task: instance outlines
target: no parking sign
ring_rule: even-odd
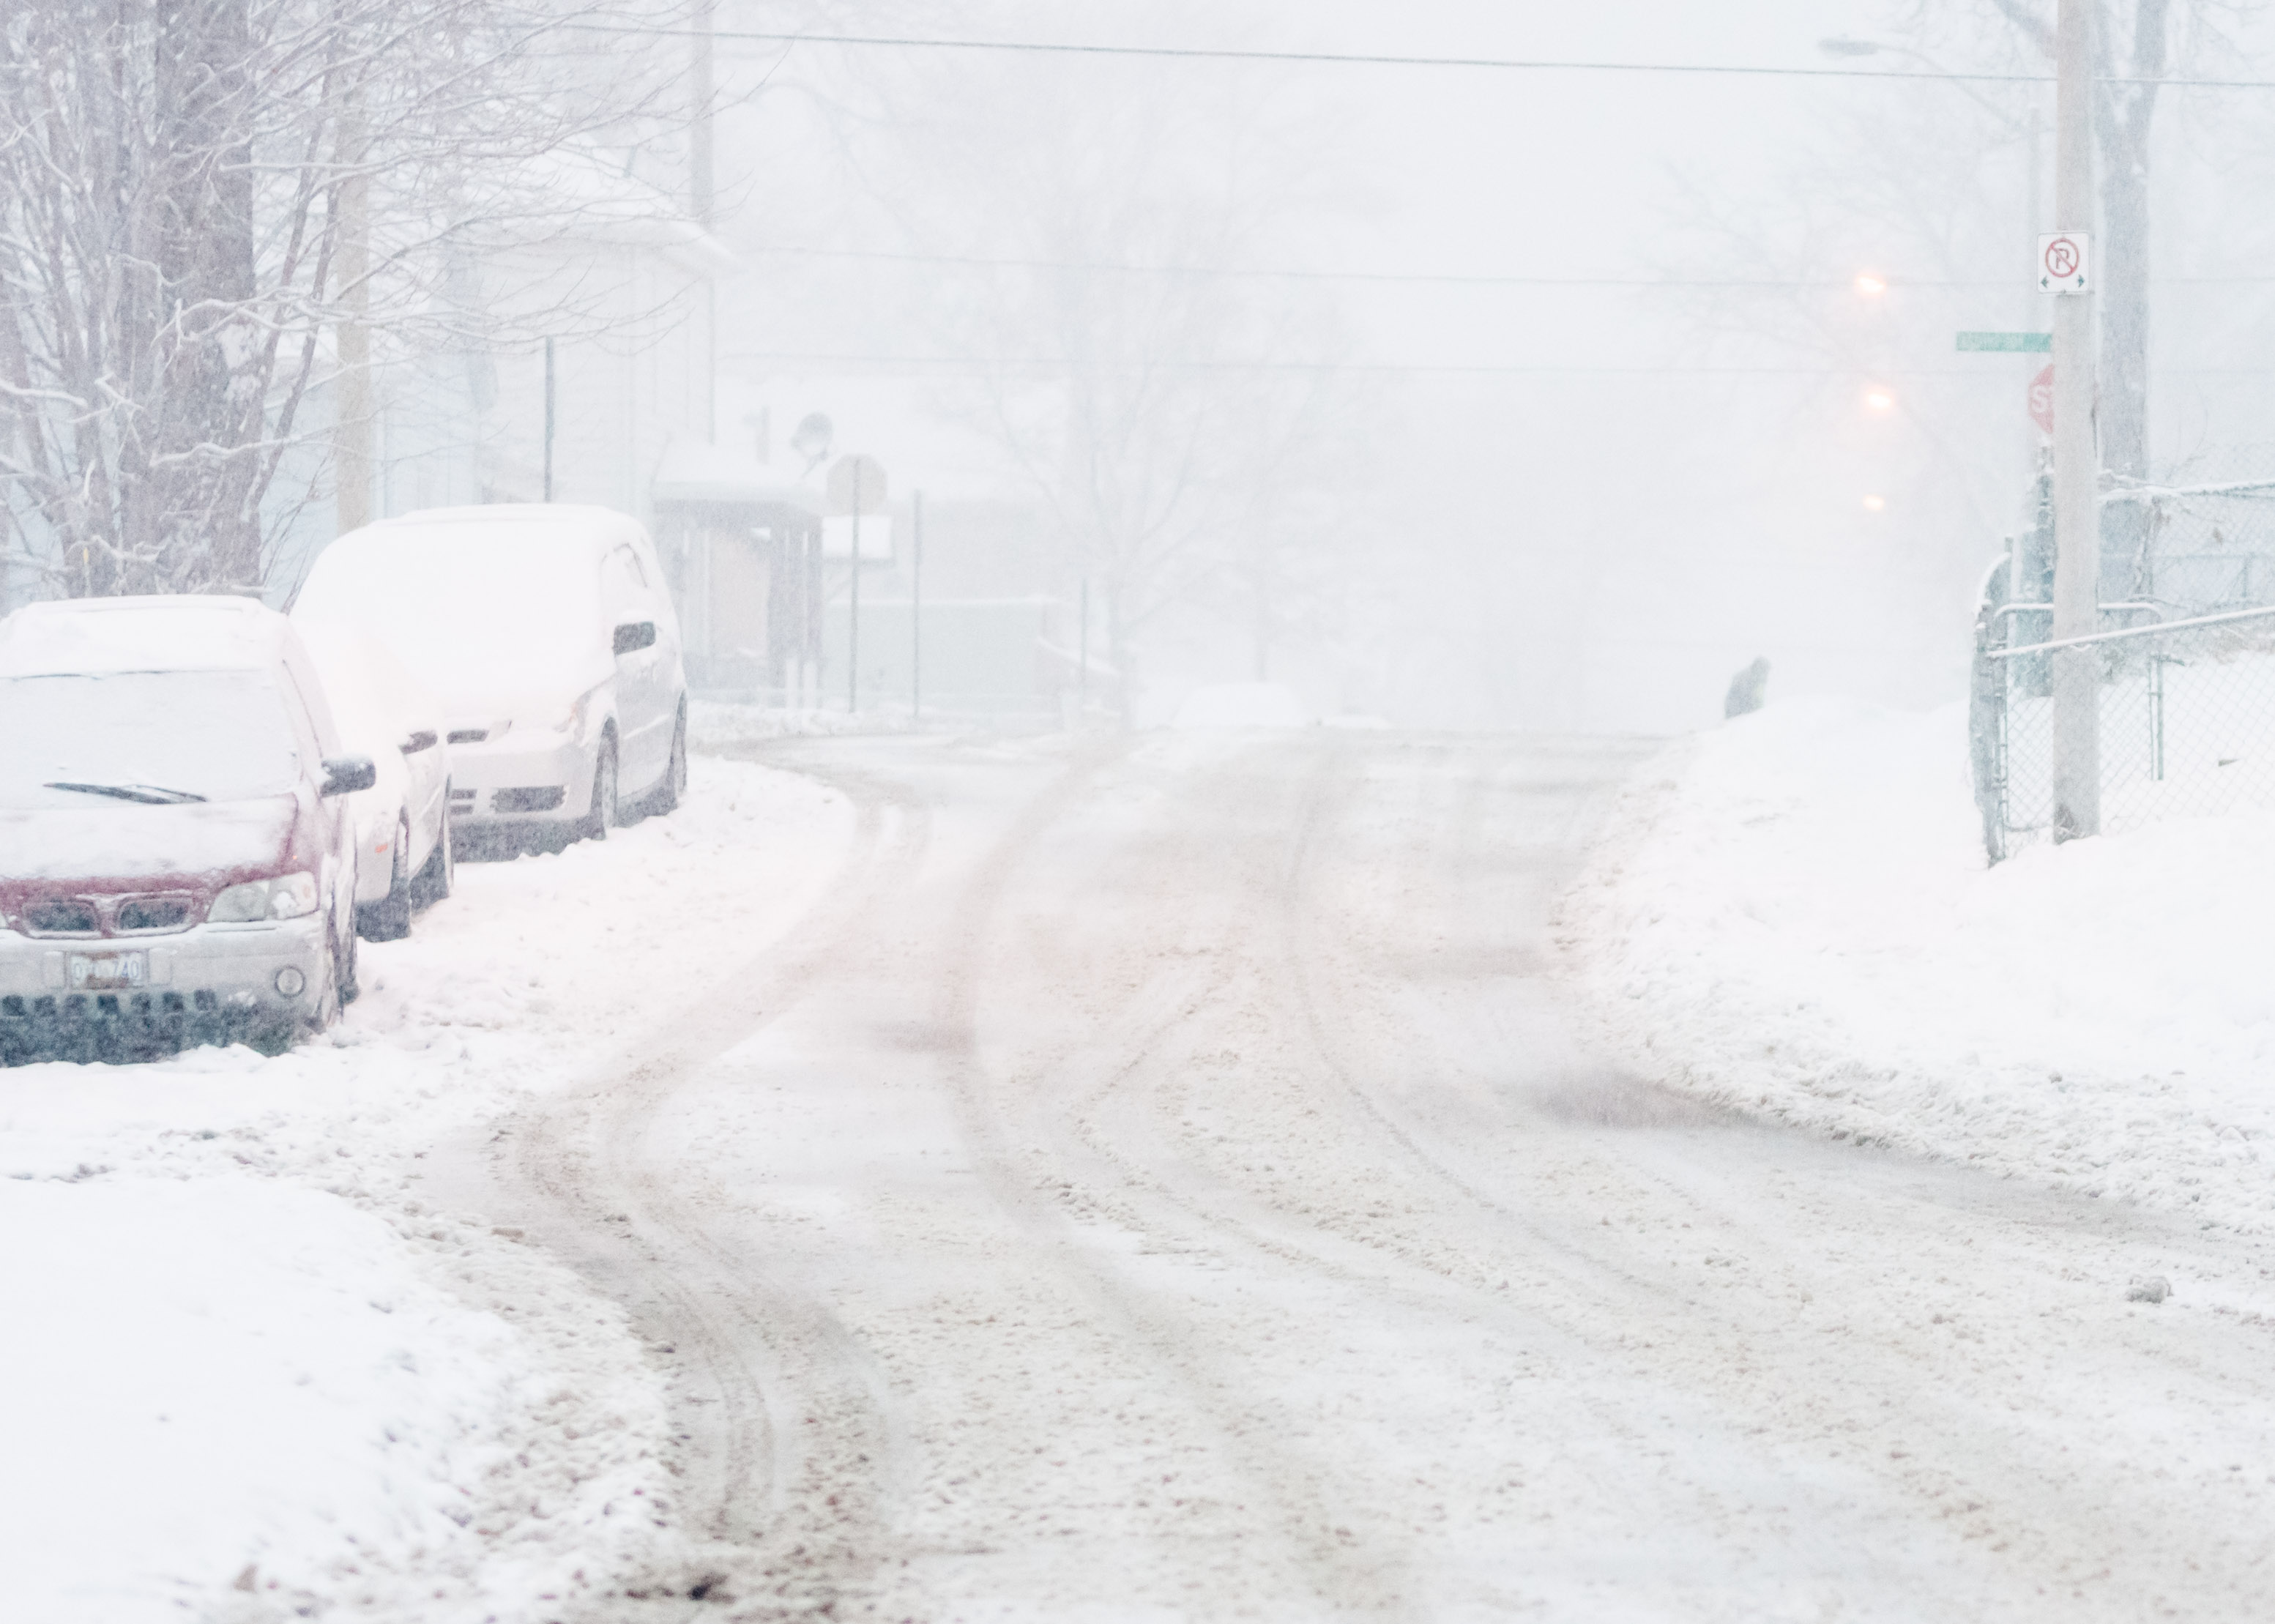
[[[2038,237],[2037,285],[2043,294],[2079,295],[2089,292],[2090,235],[2074,231],[2055,233]]]

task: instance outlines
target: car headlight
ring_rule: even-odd
[[[305,872],[272,879],[242,883],[224,888],[215,898],[208,916],[215,923],[246,923],[292,918],[315,912],[318,903],[318,888],[314,876]]]

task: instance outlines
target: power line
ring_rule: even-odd
[[[1840,379],[1865,382],[1912,379],[1998,380],[1997,366],[1868,368],[1848,366],[1714,366],[1420,363],[1171,359],[1106,363],[1107,369],[1123,372],[1168,371],[1192,372],[1504,376],[1644,377],[1776,377]],[[781,365],[959,368],[968,370],[1063,371],[1085,364],[1076,359],[1043,357],[1005,358],[943,355],[909,355],[740,351],[726,352],[723,359]],[[2240,377],[2275,381],[2275,374],[2264,367],[2186,366],[2154,368],[2164,377]]]
[[[1455,375],[1697,376],[1784,376],[1883,380],[1897,378],[1983,377],[1988,369],[1977,367],[1866,369],[1790,366],[1523,365],[1291,361],[1233,359],[1110,362],[1113,370],[1264,373],[1323,373]],[[1082,365],[1076,359],[1044,357],[1004,358],[932,355],[894,355],[740,351],[727,352],[726,359],[797,365],[916,366],[1059,371]]]
[[[1179,276],[1358,282],[1366,283],[1595,288],[1854,288],[1854,278],[1811,279],[1759,279],[1568,276],[1193,266],[937,254],[769,244],[756,252],[790,256],[1001,268]],[[2021,284],[2022,277],[1961,281],[1882,277],[1889,286],[2006,287]]]
[[[558,26],[573,31],[655,37],[695,37],[775,45],[820,44],[865,48],[1059,55],[1183,61],[1223,61],[1288,64],[1808,79],[1872,79],[1992,84],[2051,85],[2053,75],[2004,72],[1961,72],[1921,69],[1864,69],[1833,65],[1782,66],[1252,49],[738,30],[710,30],[569,23]],[[2097,83],[2186,88],[2275,89],[2275,80],[2181,79],[2112,75],[2100,77]]]
[[[1244,268],[929,253],[882,250],[829,248],[805,245],[765,245],[752,252],[795,257],[962,267],[984,269],[1017,269],[1217,278],[1350,282],[1372,284],[1630,289],[1855,289],[1857,278],[1737,278],[1551,276],[1490,273],[1401,272],[1284,268]],[[1888,288],[2013,289],[2024,285],[2028,277],[1914,278],[1875,274],[1873,278]],[[2261,284],[2275,281],[2275,276],[2154,276],[2152,285]]]

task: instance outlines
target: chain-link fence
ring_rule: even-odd
[[[2173,486],[2125,487],[2111,491],[2103,497],[2104,596],[2156,602],[2172,616],[2195,616],[2275,602],[2275,482],[2263,478]]]
[[[2187,483],[2115,487],[2102,495],[2100,583],[2104,600],[2094,634],[2053,644],[2051,600],[2053,541],[2050,469],[2037,483],[2034,527],[2014,539],[1986,580],[1976,626],[1971,723],[1974,776],[1988,852],[1993,862],[2053,836],[2052,672],[2058,648],[2090,648],[2097,679],[2101,830],[2113,834],[2166,817],[2213,814],[2248,805],[2275,804],[2275,480],[2264,477],[2269,453],[2261,447],[2196,460]]]
[[[1994,862],[2052,836],[2054,816],[2052,666],[2058,657],[2090,657],[2097,674],[2101,831],[2115,834],[2166,818],[2214,815],[2251,806],[2275,806],[2275,606],[2105,630],[2086,638],[2047,641],[2043,604],[1986,608],[1978,638],[1973,721],[1976,779],[1989,854]],[[2150,605],[2112,605],[2103,608],[2104,626],[2140,616]]]

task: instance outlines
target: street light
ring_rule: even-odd
[[[1863,397],[1863,403],[1868,409],[1878,412],[1884,412],[1892,409],[1894,404],[1894,398],[1892,392],[1884,388],[1873,387],[1868,389]]]
[[[1868,298],[1876,298],[1885,294],[1888,286],[1886,279],[1870,272],[1858,274],[1855,281],[1855,286],[1860,295]]]
[[[1868,494],[1862,498],[1862,505],[1868,512],[1878,513],[1884,511],[1886,504],[1884,497],[1876,494]]]

